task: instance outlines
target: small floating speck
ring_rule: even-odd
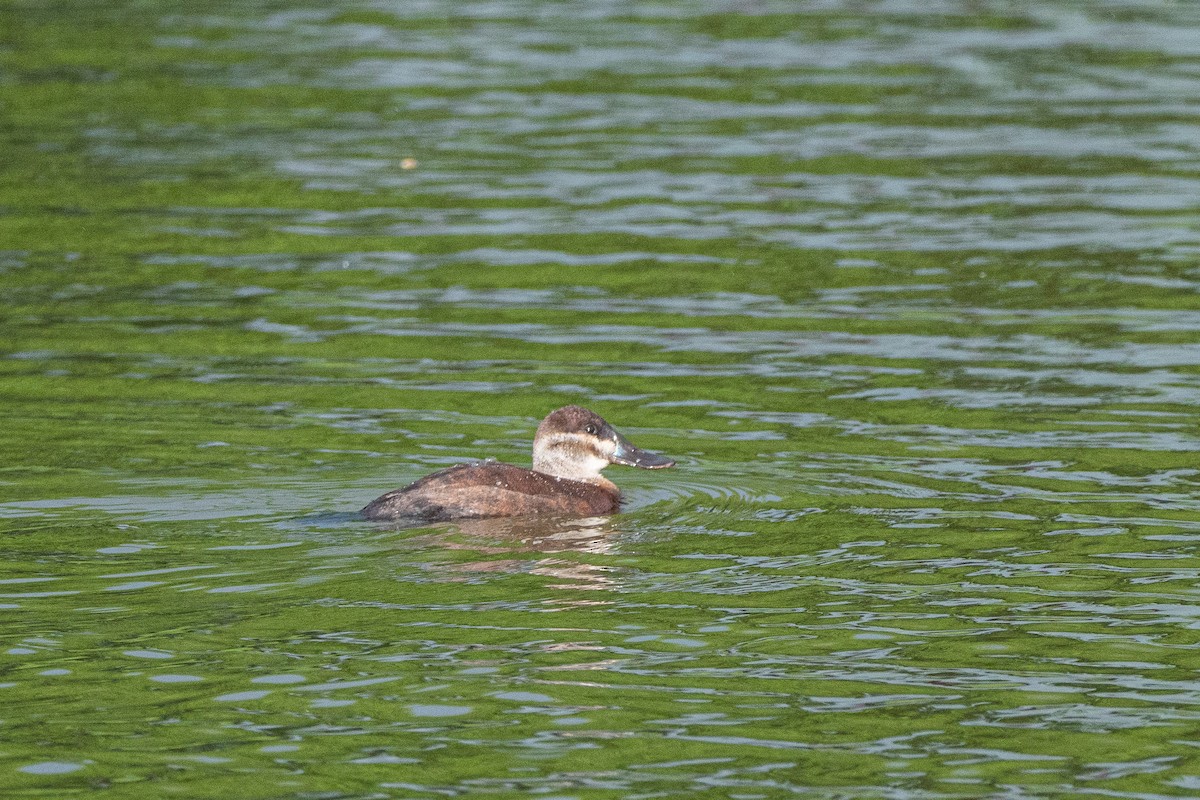
[[[556,702],[555,699],[547,695],[533,692],[511,691],[509,692],[499,692],[492,695],[498,699],[520,702],[533,703],[551,703]]]
[[[459,716],[471,713],[474,709],[469,706],[447,705],[430,705],[421,704],[409,706],[410,711],[414,716],[425,717],[444,717]]]
[[[152,659],[169,659],[174,657],[173,653],[157,650],[126,650],[121,653],[130,657]]]
[[[705,646],[706,641],[685,637],[665,637],[660,640],[664,643],[672,644],[683,647],[697,648]]]
[[[265,684],[275,684],[279,685],[286,684],[304,683],[307,679],[305,676],[294,674],[280,674],[278,675],[269,675],[256,677],[250,680],[252,683]]]
[[[404,170],[412,170],[419,166],[419,162],[415,158],[407,157],[400,160],[400,167]]]
[[[351,699],[318,698],[313,700],[310,704],[312,708],[337,708],[352,705],[358,701]]]
[[[84,764],[69,762],[65,762],[47,761],[23,766],[18,768],[19,771],[29,774],[40,775],[57,775],[70,773],[84,768]]]

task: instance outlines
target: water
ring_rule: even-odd
[[[537,2],[145,3],[102,0],[83,5],[9,1],[0,7],[0,540],[0,785],[8,796],[315,798],[768,798],[1193,797],[1200,793],[1200,474],[1195,413],[1200,401],[1200,15],[1191,4],[1147,2]],[[486,522],[398,531],[354,519],[363,503],[438,466],[488,455],[524,464],[538,419],[566,402],[594,407],[637,443],[679,460],[665,473],[612,468],[628,510],[607,520]]]

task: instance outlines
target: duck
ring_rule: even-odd
[[[359,512],[367,519],[381,521],[412,519],[431,521],[535,515],[551,515],[585,517],[611,514],[619,511],[621,499],[618,487],[600,474],[611,463],[647,469],[660,469],[674,466],[675,460],[634,446],[598,414],[575,404],[554,410],[542,420],[534,435],[532,469],[493,460],[460,464],[438,471],[375,499]]]

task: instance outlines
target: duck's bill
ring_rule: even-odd
[[[676,464],[674,460],[663,455],[640,449],[630,443],[618,434],[616,438],[616,447],[612,455],[613,463],[647,469],[656,469],[670,467]]]

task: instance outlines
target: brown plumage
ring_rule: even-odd
[[[567,406],[549,414],[538,427],[533,446],[533,470],[494,461],[457,465],[426,476],[405,487],[386,493],[369,504],[361,511],[368,519],[383,520],[410,518],[437,520],[546,514],[585,516],[614,513],[620,507],[620,491],[600,474],[600,470],[612,463],[655,469],[673,466],[672,459],[634,447],[596,413],[577,406]]]

